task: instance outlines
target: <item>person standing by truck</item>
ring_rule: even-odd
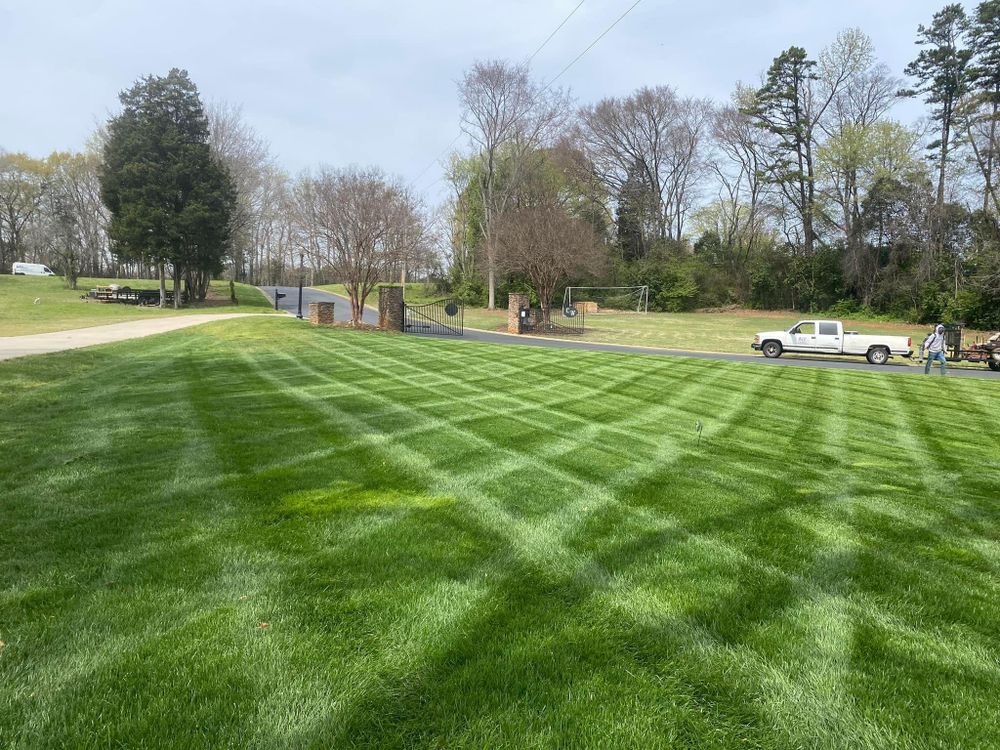
[[[940,371],[942,376],[946,374],[947,368],[945,350],[946,346],[945,339],[945,330],[943,325],[938,324],[932,333],[930,333],[921,345],[921,350],[927,352],[927,359],[925,365],[925,374],[929,374],[933,361],[938,360],[940,363]]]

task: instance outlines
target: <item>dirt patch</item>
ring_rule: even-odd
[[[191,307],[203,308],[218,307],[231,307],[239,305],[234,305],[229,295],[228,290],[223,291],[209,287],[206,298],[203,302],[191,305]]]
[[[704,314],[713,314],[724,315],[747,318],[786,318],[806,315],[799,312],[787,310],[782,311],[768,310],[756,310],[734,306],[726,306],[722,307],[701,308],[694,311],[695,313]]]

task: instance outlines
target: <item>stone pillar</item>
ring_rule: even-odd
[[[334,325],[335,321],[334,312],[335,302],[309,302],[309,320],[312,325]]]
[[[507,332],[515,334],[519,332],[519,312],[522,307],[526,308],[530,308],[530,296],[526,293],[509,293],[508,299]]]
[[[391,286],[387,285],[379,287],[379,328],[386,330],[403,331],[404,321],[404,306],[403,290],[402,286]]]

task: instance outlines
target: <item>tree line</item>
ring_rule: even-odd
[[[427,212],[411,186],[377,168],[317,168],[292,177],[279,167],[266,142],[244,121],[239,108],[221,102],[204,106],[183,70],[141,79],[121,96],[122,112],[97,131],[82,154],[54,154],[45,159],[0,152],[0,268],[6,272],[14,260],[43,260],[73,279],[78,274],[184,280],[196,298],[203,295],[209,277],[224,271],[237,280],[258,284],[342,281],[359,306],[378,282],[415,278],[435,281],[440,290],[489,307],[503,304],[505,291],[530,290],[545,308],[566,284],[649,285],[652,309],[679,310],[726,306],[878,314],[920,321],[956,319],[984,327],[1000,327],[1000,197],[996,194],[1000,110],[1000,0],[985,0],[971,11],[949,4],[916,30],[917,54],[899,77],[878,59],[870,39],[859,29],[846,29],[815,55],[795,45],[779,53],[755,83],[738,83],[727,102],[684,96],[668,85],[644,87],[630,94],[579,105],[566,91],[540,84],[525,66],[501,60],[475,62],[458,83],[458,99],[467,147],[451,156],[444,170],[450,198],[437,212]],[[141,217],[122,208],[156,190],[183,199]],[[912,124],[891,117],[899,98],[921,99],[927,116]],[[172,164],[155,169],[136,155],[171,138]],[[120,135],[128,118],[152,129],[138,140]],[[191,169],[198,173],[199,187],[183,182]],[[166,116],[186,108],[185,124]]]
[[[559,283],[649,284],[651,308],[672,311],[735,305],[759,308],[879,314],[921,321],[958,318],[972,325],[1000,327],[1000,211],[996,182],[1000,104],[1000,0],[985,0],[968,15],[960,4],[948,5],[917,29],[918,53],[899,78],[877,58],[871,40],[859,29],[846,29],[814,57],[797,45],[780,52],[756,84],[738,83],[727,103],[680,96],[671,86],[644,87],[631,94],[577,106],[565,92],[539,85],[525,66],[498,60],[477,62],[458,84],[468,149],[453,155],[447,173],[451,189],[448,275],[440,284],[471,301],[493,307],[503,291],[532,287],[543,307],[558,295],[534,285],[526,268],[520,220],[528,224],[539,210],[560,211],[577,220],[575,240],[564,244]],[[901,98],[920,98],[927,104],[927,117],[909,125],[892,118],[892,107]]]
[[[424,207],[407,186],[376,168],[321,168],[290,178],[277,167],[265,142],[243,120],[239,108],[223,103],[204,107],[197,89],[185,71],[174,69],[164,76],[147,75],[119,95],[122,110],[97,131],[83,154],[54,153],[44,160],[0,152],[0,262],[6,272],[14,261],[43,261],[60,272],[73,289],[79,276],[159,279],[161,306],[165,304],[167,281],[172,281],[174,305],[205,300],[210,280],[228,271],[234,279],[259,284],[289,283],[309,276],[308,281],[331,280],[345,282],[356,322],[360,322],[364,303],[377,283],[435,263]]]

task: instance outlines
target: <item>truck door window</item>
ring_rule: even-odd
[[[834,336],[838,335],[837,327],[836,323],[819,323],[819,335],[827,335]]]
[[[808,322],[806,323],[802,323],[793,330],[794,334],[810,336],[815,334],[815,323]]]

